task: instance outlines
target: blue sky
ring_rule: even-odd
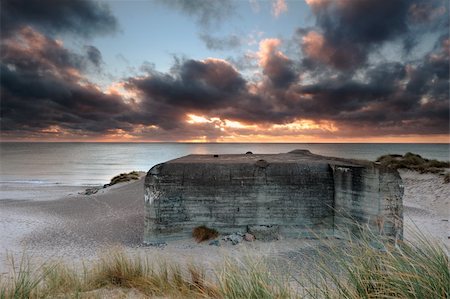
[[[265,38],[279,38],[283,40],[290,40],[294,36],[296,28],[302,28],[311,26],[315,23],[310,10],[305,1],[287,1],[288,9],[277,17],[273,14],[273,2],[267,1],[255,1],[253,5],[250,1],[233,1],[235,12],[222,21],[214,22],[209,26],[200,25],[195,17],[191,16],[155,1],[105,1],[109,6],[113,15],[117,17],[119,24],[119,30],[112,34],[93,38],[91,42],[101,51],[104,62],[105,72],[117,79],[130,75],[130,68],[138,72],[141,65],[145,62],[151,62],[158,71],[165,72],[169,71],[174,62],[174,56],[191,58],[200,60],[209,57],[223,58],[238,57],[248,51],[257,52],[259,47],[259,42]],[[220,50],[209,50],[200,37],[201,34],[207,34],[217,38],[222,38],[235,35],[242,41],[241,46],[230,49]],[[74,39],[72,35],[66,36],[59,36],[67,46],[79,50],[86,41]],[[91,79],[101,84],[107,85],[111,78],[97,74],[88,75]]]

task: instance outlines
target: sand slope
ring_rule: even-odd
[[[114,246],[120,246],[131,252],[141,252],[158,258],[163,257],[183,261],[199,260],[204,263],[215,262],[225,255],[231,256],[253,254],[282,257],[292,259],[299,250],[306,252],[318,244],[315,240],[284,240],[266,243],[258,242],[250,243],[246,242],[236,246],[228,245],[219,247],[196,243],[192,240],[171,242],[165,248],[141,247],[144,224],[143,179],[133,182],[120,184],[101,190],[96,194],[88,196],[73,193],[58,200],[43,200],[37,197],[35,201],[0,200],[0,268],[0,273],[5,271],[7,264],[7,251],[17,257],[25,251],[38,261],[58,259],[71,262],[94,258],[98,254]],[[432,174],[421,174],[402,170],[401,174],[405,188],[404,198],[405,238],[413,238],[410,228],[415,224],[428,235],[449,244],[449,212],[450,184],[442,184],[442,177]]]

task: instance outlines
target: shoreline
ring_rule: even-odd
[[[143,177],[140,180],[117,184],[99,191],[91,195],[80,195],[84,187],[51,186],[53,189],[35,193],[33,198],[26,200],[0,200],[0,237],[2,241],[0,247],[0,275],[8,269],[8,254],[18,258],[25,252],[37,262],[51,260],[59,260],[72,263],[94,259],[100,253],[114,247],[120,247],[131,253],[141,253],[154,256],[161,256],[182,261],[197,260],[203,263],[212,263],[226,256],[242,256],[247,253],[273,257],[292,256],[294,251],[302,250],[306,252],[320,240],[286,239],[274,242],[245,242],[238,245],[210,246],[206,243],[197,243],[191,239],[171,242],[163,248],[142,246],[144,224]],[[405,188],[403,200],[404,208],[404,237],[409,240],[414,237],[410,230],[416,226],[426,235],[438,240],[449,246],[449,212],[450,184],[444,184],[441,176],[434,174],[420,174],[416,172],[400,170]],[[32,194],[24,192],[28,197]]]

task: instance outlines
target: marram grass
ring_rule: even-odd
[[[444,245],[428,238],[420,232],[416,230],[413,242],[401,241],[395,243],[390,240],[381,238],[367,231],[358,241],[350,241],[346,246],[338,248],[330,246],[326,253],[318,253],[321,257],[316,265],[315,274],[308,277],[302,281],[298,280],[309,297],[316,298],[450,298],[450,268],[448,248]]]
[[[365,238],[355,241],[349,241],[342,246],[330,245],[319,247],[314,263],[299,265],[291,273],[276,271],[265,262],[254,257],[241,260],[229,258],[208,274],[204,268],[192,264],[182,265],[162,261],[156,264],[144,256],[130,255],[117,248],[98,258],[96,262],[77,269],[60,264],[46,264],[35,268],[24,256],[18,264],[12,259],[11,276],[0,276],[0,298],[123,298],[128,296],[138,298],[346,298],[450,298],[450,276],[448,250],[444,245],[428,239],[422,234],[418,233],[413,243],[407,242],[391,243],[368,233]]]

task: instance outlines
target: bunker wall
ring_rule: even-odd
[[[202,225],[213,227],[223,233],[230,233],[238,231],[246,231],[249,225],[276,225],[280,227],[280,234],[289,237],[310,237],[314,234],[333,235],[333,203],[334,191],[332,171],[328,164],[322,163],[302,164],[288,163],[271,164],[267,167],[261,167],[254,164],[203,164],[160,164],[151,169],[146,179],[145,199],[147,212],[146,221],[145,242],[150,243],[190,236],[193,228]]]

